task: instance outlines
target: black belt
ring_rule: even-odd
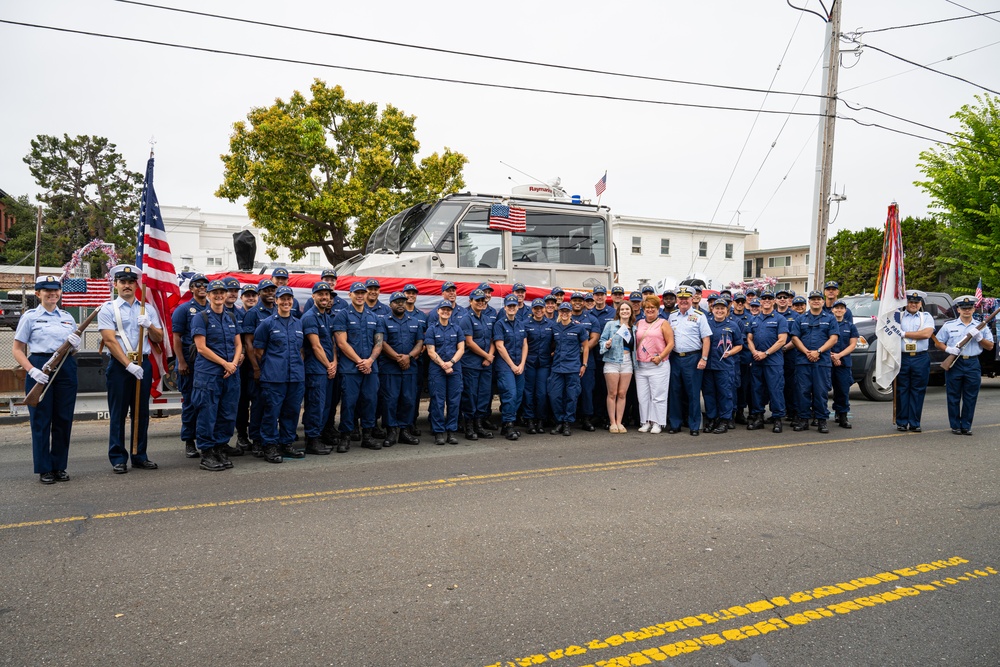
[[[686,352],[673,352],[673,354],[680,357],[684,357],[697,354],[700,354],[700,350],[696,351]]]
[[[924,354],[928,351],[926,350],[922,351],[913,352],[909,352],[905,353],[912,357],[917,355]]]

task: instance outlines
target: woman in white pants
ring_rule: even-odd
[[[639,432],[660,433],[667,420],[668,397],[670,374],[669,356],[674,346],[673,332],[668,321],[660,317],[659,299],[649,294],[642,302],[643,318],[637,321],[635,328],[636,354],[636,368],[635,377],[641,423]]]

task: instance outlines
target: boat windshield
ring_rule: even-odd
[[[455,222],[468,205],[460,202],[441,202],[432,209],[429,214],[418,216],[411,216],[400,229],[400,247],[407,251],[434,251],[443,237],[451,231]]]

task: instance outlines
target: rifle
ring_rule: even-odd
[[[979,331],[985,328],[1000,312],[1000,307],[998,307],[976,327],[976,331]],[[957,358],[957,355],[948,355],[941,364],[942,369],[949,370],[952,366]],[[972,338],[972,333],[967,333],[956,347],[961,348],[965,346]]]
[[[56,350],[42,368],[42,372],[49,374],[49,382],[43,385],[36,383],[24,399],[24,404],[31,407],[36,407],[42,400],[46,391],[60,370],[66,358],[72,351],[72,347],[67,340]],[[75,333],[82,338],[83,333],[97,316],[101,309],[97,308],[80,324]]]

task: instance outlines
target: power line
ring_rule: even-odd
[[[967,11],[972,12],[973,16],[977,16],[981,17],[988,18],[993,21],[1000,22],[1000,20],[994,18],[989,14],[994,14],[998,12],[993,12],[981,13],[971,8],[965,6],[958,3],[953,0],[946,0],[948,3],[963,9]]]
[[[693,81],[666,78],[587,68],[534,61],[470,52],[446,49],[437,47],[373,38],[288,25],[166,6],[132,0],[114,0],[119,3],[258,26],[391,46],[459,56],[584,73],[650,81],[739,91],[780,95],[803,95],[807,97],[823,98],[823,95],[798,93]]]
[[[893,58],[915,66],[968,84],[989,92],[1000,95],[1000,92],[979,84],[973,82],[956,75],[950,74],[910,60],[897,55],[875,46],[868,44],[860,44],[864,48],[869,48]]]
[[[893,78],[920,70],[920,67],[916,67],[884,77],[848,88],[839,90],[840,93],[847,92],[878,83]],[[998,45],[1000,41],[996,41],[991,43],[962,52],[928,63],[928,65],[934,65],[953,60],[957,58],[980,50]]]
[[[431,76],[355,67],[242,52],[157,41],[147,39],[108,34],[0,19],[0,23],[52,31],[186,50],[260,60],[380,75],[474,86],[480,87],[558,95],[581,98],[585,98],[712,110],[736,111],[754,113],[787,114],[814,117],[824,115],[818,113],[800,112],[677,102],[568,91],[564,91]]]
[[[978,17],[975,15],[966,15],[925,22],[894,26],[887,27],[869,30],[858,30],[855,34],[860,35],[871,34],[893,30],[912,28],[968,19]],[[978,15],[987,18],[991,15],[1000,13],[1000,9]]]

